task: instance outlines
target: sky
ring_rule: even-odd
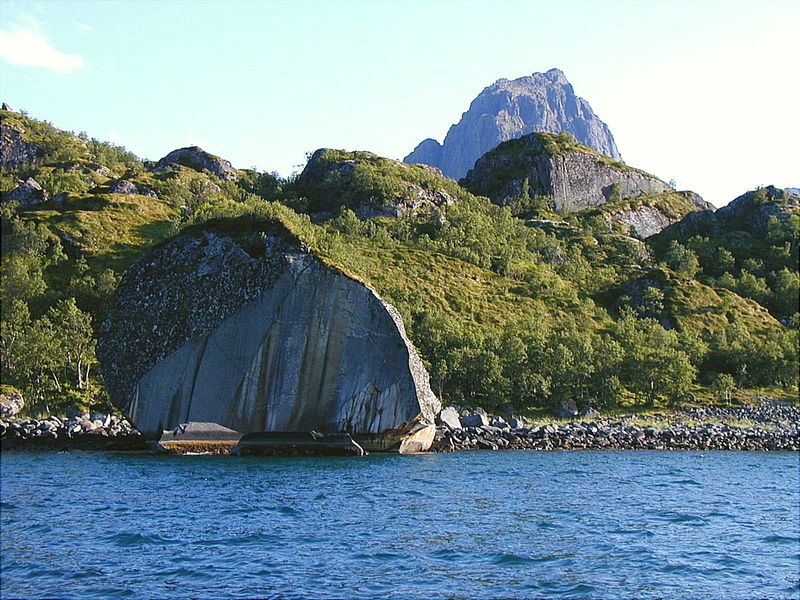
[[[702,195],[718,207],[756,186],[800,187],[800,46],[797,42],[800,0],[707,1],[444,1],[191,1],[58,0],[27,2],[0,0],[0,101],[60,127],[123,145],[143,158],[158,159],[174,148],[195,144],[232,161],[235,166],[289,174],[302,168],[308,153],[321,147],[367,150],[400,160],[426,137],[442,138],[482,89],[500,78],[514,78],[555,67],[562,69],[576,91],[610,127],[625,162]]]

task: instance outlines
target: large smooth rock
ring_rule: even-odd
[[[464,177],[482,155],[503,142],[536,131],[555,133],[568,130],[580,142],[616,160],[620,158],[615,141],[607,125],[595,115],[588,102],[577,96],[561,70],[552,69],[544,73],[538,73],[512,80],[501,79],[483,90],[473,101],[458,123],[450,128],[443,144],[429,138],[423,141],[403,160],[407,163],[421,163],[439,168],[446,176],[456,179]]]
[[[421,451],[431,444],[440,403],[430,389],[428,375],[406,333],[399,313],[370,288],[299,249],[301,243],[276,224],[228,221],[183,234],[142,258],[126,272],[119,287],[114,317],[105,323],[97,349],[111,399],[145,435],[155,436],[184,422],[213,422],[241,433],[318,431],[324,434],[348,432],[367,450]]]
[[[439,424],[445,425],[455,430],[462,428],[460,417],[458,411],[452,407],[446,407],[441,412],[438,417]]]

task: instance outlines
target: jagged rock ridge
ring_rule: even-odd
[[[483,90],[473,101],[458,123],[450,128],[443,144],[429,138],[423,141],[403,160],[407,163],[421,163],[437,167],[448,177],[460,179],[471,169],[477,159],[500,143],[536,131],[555,133],[569,130],[579,142],[619,161],[620,157],[614,138],[607,125],[596,116],[588,102],[577,96],[561,70],[552,69],[544,73],[537,73],[513,80],[501,79]]]
[[[429,387],[428,375],[406,334],[399,313],[369,288],[300,249],[300,243],[277,224],[232,235],[229,221],[220,230],[211,226],[180,235],[139,260],[126,273],[118,289],[116,315],[106,323],[97,347],[110,397],[146,435],[156,436],[185,422],[215,423],[242,433],[288,431],[348,432],[368,450],[424,450],[432,441],[434,419],[441,406]]]

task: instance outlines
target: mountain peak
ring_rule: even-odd
[[[483,90],[473,101],[458,123],[450,128],[442,145],[430,139],[423,142],[403,160],[408,163],[420,163],[438,167],[447,176],[458,179],[464,176],[478,158],[502,142],[536,131],[551,133],[570,132],[580,142],[616,160],[620,158],[613,136],[605,123],[596,116],[587,101],[575,95],[572,86],[560,69],[553,68],[544,73],[538,72],[515,79],[500,79]]]

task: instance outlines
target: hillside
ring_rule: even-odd
[[[374,288],[400,311],[409,334],[429,369],[433,389],[445,402],[529,410],[552,406],[567,398],[606,409],[620,404],[678,402],[727,373],[741,387],[797,384],[797,329],[778,322],[761,304],[691,272],[674,255],[663,255],[664,240],[695,223],[695,211],[661,234],[642,242],[618,214],[655,203],[674,220],[695,204],[693,196],[668,191],[561,215],[540,211],[526,219],[467,191],[428,167],[401,164],[369,153],[319,150],[296,181],[233,168],[227,161],[197,148],[180,149],[179,160],[141,161],[123,149],[73,135],[12,112],[7,119],[18,133],[3,139],[3,191],[2,331],[3,381],[21,388],[40,410],[104,401],[106,392],[98,375],[94,344],[113,305],[116,286],[124,270],[153,247],[188,226],[202,230],[209,218],[230,218],[227,236],[249,235],[253,223],[278,221],[321,261]],[[12,192],[29,178],[41,185],[43,195],[23,204]],[[765,232],[751,234],[758,243],[772,244],[769,223]],[[781,205],[779,199],[768,197],[763,205]]]

